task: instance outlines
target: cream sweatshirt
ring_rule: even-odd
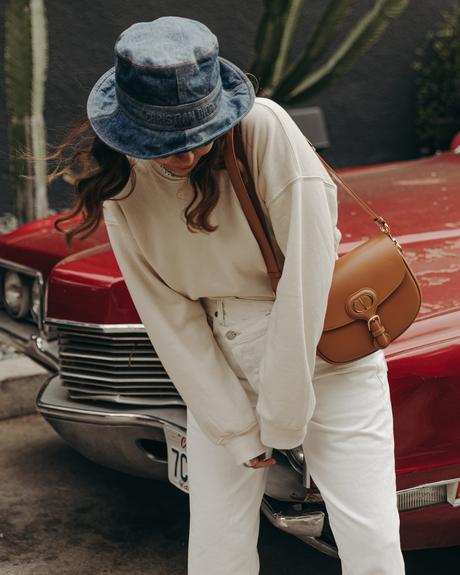
[[[256,408],[252,407],[244,390],[215,340],[200,299],[206,297],[274,298],[263,258],[225,170],[218,173],[220,197],[209,221],[219,228],[214,232],[189,232],[183,212],[194,196],[189,177],[167,176],[154,161],[136,160],[136,190],[125,200],[103,202],[103,213],[113,251],[132,299],[149,337],[168,374],[203,431],[214,443],[226,446],[238,464],[256,456],[269,447],[288,449],[302,444],[315,404],[312,380],[316,358],[315,350],[321,335],[340,233],[337,227],[336,187],[291,117],[279,105],[268,99],[256,98],[254,106],[242,122],[243,141],[256,187],[285,260],[269,322],[265,350],[260,367],[260,387]],[[130,183],[116,197],[125,196]]]

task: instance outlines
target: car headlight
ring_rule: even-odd
[[[14,271],[9,270],[4,274],[3,291],[4,302],[7,311],[13,318],[18,319],[24,318],[28,315],[30,302],[29,290],[29,286],[21,275]]]
[[[30,291],[30,311],[31,315],[35,322],[39,323],[41,312],[41,288],[39,279],[35,278],[32,284]]]

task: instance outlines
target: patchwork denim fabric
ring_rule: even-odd
[[[120,34],[115,45],[115,66],[108,70],[94,85],[87,102],[87,116],[96,134],[110,147],[129,156],[145,159],[159,158],[180,153],[203,146],[226,132],[240,121],[249,111],[254,103],[255,95],[251,82],[238,67],[218,55],[219,51],[217,38],[204,24],[190,19],[177,17],[163,17],[150,22],[135,23]]]

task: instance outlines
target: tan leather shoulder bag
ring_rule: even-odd
[[[325,161],[318,156],[338,186],[343,188],[367,211],[380,229],[375,235],[338,259],[335,265],[325,318],[323,332],[317,348],[317,354],[329,363],[340,364],[361,358],[387,346],[405,331],[414,322],[421,305],[420,287],[415,276],[403,255],[402,248],[391,234],[388,224],[352,191]],[[233,187],[263,255],[274,293],[281,275],[281,270],[274,252],[264,214],[256,191],[242,143],[238,126],[228,132],[226,141],[225,162]],[[238,164],[244,167],[243,174]]]

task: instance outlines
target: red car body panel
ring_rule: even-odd
[[[460,165],[460,155],[444,154],[427,159],[377,166],[344,172],[344,179],[378,214],[387,218],[394,234],[403,245],[405,255],[416,274],[422,288],[423,304],[416,322],[386,350],[394,411],[398,484],[400,489],[430,481],[433,476],[432,469],[447,468],[452,470],[449,476],[460,476],[460,430],[458,408],[460,404],[460,217],[460,195],[457,182]],[[42,249],[45,256],[60,257],[50,277],[47,315],[51,317],[93,323],[141,323],[108,243],[93,246],[97,239],[107,240],[103,232],[83,249],[62,259],[63,253],[69,253],[55,232],[49,237],[43,231]],[[342,233],[341,254],[374,234],[377,228],[369,215],[343,190],[340,194],[339,227]],[[30,245],[30,236],[24,236],[24,245]]]
[[[88,249],[109,241],[105,226],[99,226],[96,232],[84,241],[74,240],[72,251],[67,247],[64,235],[54,228],[54,222],[63,214],[58,214],[25,224],[5,237],[0,236],[0,257],[39,270],[46,279],[54,266],[69,254],[82,252]]]
[[[459,512],[458,508],[454,508],[449,504],[444,503],[425,508],[407,511],[400,513],[400,531],[401,545],[404,550],[409,550],[425,548],[431,548],[455,546],[459,545]],[[452,573],[456,569],[452,566]]]
[[[404,253],[420,283],[423,301],[417,320],[406,332],[386,349],[395,427],[396,462],[398,489],[460,477],[460,158],[460,154],[446,153],[425,159],[341,171],[344,179],[377,213],[385,218],[404,249]],[[54,216],[27,225],[4,238],[0,237],[0,257],[39,269],[49,278],[47,315],[52,318],[102,324],[141,323],[110,247],[104,225],[100,226],[98,232],[83,242],[76,240],[74,251],[68,249],[61,234],[53,229]],[[459,511],[446,504],[401,513],[401,533],[404,548],[414,548],[428,546],[460,544]],[[341,191],[338,229],[342,231],[341,255],[372,235],[378,229],[369,215],[347,194]],[[431,524],[427,530],[427,513]]]

